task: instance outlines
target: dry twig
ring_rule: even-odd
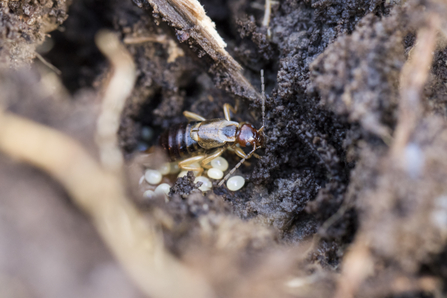
[[[253,87],[240,72],[242,68],[225,49],[226,45],[215,29],[215,25],[207,15],[200,3],[196,0],[148,0],[154,10],[154,14],[158,14],[172,27],[176,28],[178,34],[185,37],[179,38],[181,42],[191,38],[200,46],[203,51],[211,57],[215,64],[212,68],[218,72],[218,76],[226,77],[230,81],[228,87],[233,94],[252,100],[256,100],[260,102],[261,96],[257,93]]]

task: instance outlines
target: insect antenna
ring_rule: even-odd
[[[218,183],[218,187],[222,186],[225,181],[234,173],[236,169],[240,167],[245,160],[251,157],[251,156],[255,151],[257,149],[256,146],[256,144],[253,149],[246,157],[242,158],[239,162],[224,178]]]
[[[265,121],[265,88],[264,75],[264,71],[262,68],[260,72],[261,76],[261,84],[262,104],[262,126],[258,131],[258,132],[262,132],[264,135]],[[249,158],[252,156],[257,149],[261,148],[261,146],[257,147],[254,145],[253,149],[250,153],[240,160],[238,164],[218,183],[218,187],[222,186],[226,180],[228,180],[231,175]]]
[[[265,70],[261,69],[261,83],[262,101],[262,126],[260,130],[264,128],[265,126],[265,90],[264,75],[264,71]]]

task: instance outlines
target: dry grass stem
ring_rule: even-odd
[[[43,64],[54,72],[58,75],[60,76],[62,73],[59,69],[50,63],[38,53],[36,51],[36,56]]]
[[[268,27],[270,22],[271,11],[272,1],[270,0],[265,0],[265,2],[264,15],[262,24],[264,27]]]
[[[125,44],[129,44],[131,45],[144,43],[151,42],[161,43],[165,43],[169,40],[168,39],[166,35],[155,35],[151,36],[126,36],[123,40],[123,41]]]

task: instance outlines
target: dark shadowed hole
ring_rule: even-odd
[[[101,70],[105,63],[105,58],[99,51],[96,46],[94,38],[99,29],[113,28],[109,19],[110,11],[106,1],[94,0],[96,1],[80,0],[73,3],[70,7],[68,19],[64,23],[63,30],[54,31],[50,34],[54,44],[53,48],[47,53],[43,55],[45,59],[56,67],[62,72],[61,76],[63,83],[70,93],[74,94],[77,90],[87,87],[92,87],[95,79],[100,74]]]

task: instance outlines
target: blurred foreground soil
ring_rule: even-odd
[[[447,294],[447,1],[443,0],[379,1],[373,0],[283,1],[271,2],[270,19],[265,18],[265,1],[228,0],[200,0],[227,46],[224,52],[204,28],[207,19],[185,1],[132,0],[66,0],[1,1],[0,7],[0,297],[170,297],[157,287],[142,287],[137,271],[129,270],[132,259],[121,258],[124,251],[105,236],[95,217],[77,201],[58,176],[1,149],[7,143],[5,115],[16,115],[56,130],[75,140],[100,164],[101,153],[95,125],[115,69],[97,47],[95,38],[102,29],[114,33],[135,62],[135,83],[120,115],[118,143],[125,162],[118,176],[128,200],[157,236],[146,240],[165,253],[205,284],[203,291],[192,288],[187,293],[207,293],[204,297],[442,297]],[[210,119],[223,117],[222,107],[225,102],[239,107],[234,120],[261,126],[260,69],[265,69],[267,147],[258,151],[262,159],[247,162],[235,172],[247,179],[244,187],[235,193],[215,184],[213,190],[202,195],[190,174],[176,181],[168,201],[144,199],[138,181],[143,172],[143,163],[158,167],[164,157],[157,152],[141,162],[140,152],[154,145],[157,135],[172,125],[186,121],[181,112],[188,110]],[[174,270],[168,284],[182,292],[183,275]],[[240,159],[230,151],[223,154],[232,167]],[[148,129],[154,132],[152,139],[141,133]],[[72,173],[59,172],[68,182]],[[15,133],[28,139],[23,129]],[[32,152],[37,161],[42,152]],[[201,281],[188,286],[201,287]],[[108,199],[98,194],[99,201]]]

